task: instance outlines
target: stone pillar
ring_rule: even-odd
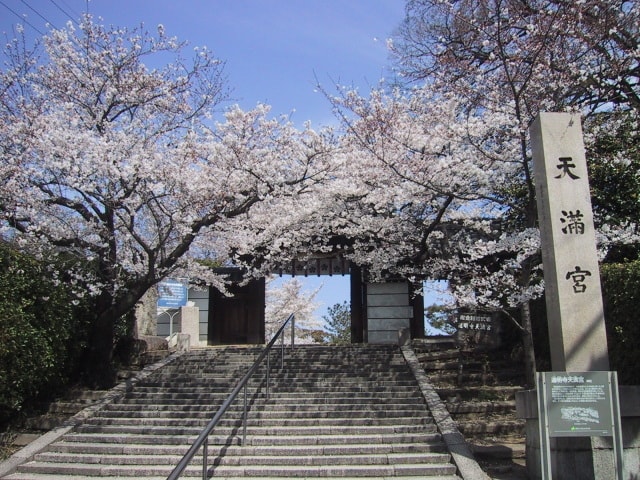
[[[190,337],[189,345],[192,347],[197,347],[201,346],[199,338],[199,309],[195,306],[185,306],[181,308],[181,315],[180,313],[181,321],[180,332]]]
[[[579,116],[565,113],[541,113],[530,128],[543,263],[552,370],[565,372],[609,371],[608,352],[596,245],[585,154]],[[550,442],[554,478],[571,478],[592,479],[607,478],[605,471],[612,473],[613,458],[610,451],[595,437],[554,437]],[[526,419],[527,463],[530,478],[540,478],[540,458],[537,410],[532,407],[531,394],[535,400],[535,392],[521,393],[518,399],[520,417]]]
[[[541,113],[531,127],[531,137],[541,239],[552,367],[553,371],[609,371],[607,343],[598,262],[586,162],[579,116],[562,113]]]

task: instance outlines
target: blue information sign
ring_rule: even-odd
[[[159,296],[157,306],[160,308],[178,308],[186,305],[188,300],[187,285],[177,280],[168,279],[158,284]]]

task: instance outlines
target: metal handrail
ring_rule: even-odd
[[[235,399],[241,390],[244,390],[243,427],[243,438],[242,445],[244,446],[246,439],[247,401],[247,384],[266,356],[267,358],[267,370],[266,375],[267,391],[266,396],[269,397],[270,352],[278,337],[281,337],[281,346],[282,350],[281,363],[281,369],[284,365],[284,330],[288,323],[291,323],[291,347],[292,351],[294,347],[295,325],[295,317],[292,313],[282,325],[263,351],[236,386],[198,437],[167,478],[167,480],[175,480],[179,478],[199,449],[203,446],[203,465],[202,476],[203,480],[207,478],[208,437],[211,433]]]

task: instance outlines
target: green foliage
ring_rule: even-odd
[[[617,226],[630,224],[638,224],[640,220],[640,137],[637,121],[632,114],[622,112],[609,112],[593,115],[585,120],[585,130],[595,138],[588,144],[589,174],[593,205],[597,223]]]
[[[350,306],[346,300],[342,304],[338,303],[328,308],[328,315],[323,316],[323,320],[325,321],[327,330],[327,342],[334,344],[347,344],[351,343],[351,315]]]
[[[83,347],[82,336],[85,329],[78,300],[72,296],[62,283],[54,281],[52,273],[47,264],[18,253],[6,244],[0,242],[0,424],[5,422],[17,413],[25,409],[31,401],[55,394],[68,383]]]
[[[640,302],[640,261],[618,264],[605,264],[601,266],[601,273],[610,361],[612,370],[617,370],[620,384],[640,385],[640,372],[638,368],[640,361],[640,350],[637,343],[640,338],[640,322],[638,322],[638,306]]]

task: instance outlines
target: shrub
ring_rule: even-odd
[[[640,323],[638,319],[638,305],[640,305],[640,261],[636,261],[625,263],[605,264],[601,266],[602,287],[611,369],[618,371],[619,383],[630,385],[640,385],[640,371],[637,367],[640,363],[640,351],[637,347],[637,342],[640,337]]]
[[[77,370],[78,359],[84,346],[85,325],[82,307],[62,282],[55,282],[47,263],[37,261],[14,250],[7,243],[0,243],[0,423],[5,423],[36,400],[44,399],[58,393],[70,382]]]

